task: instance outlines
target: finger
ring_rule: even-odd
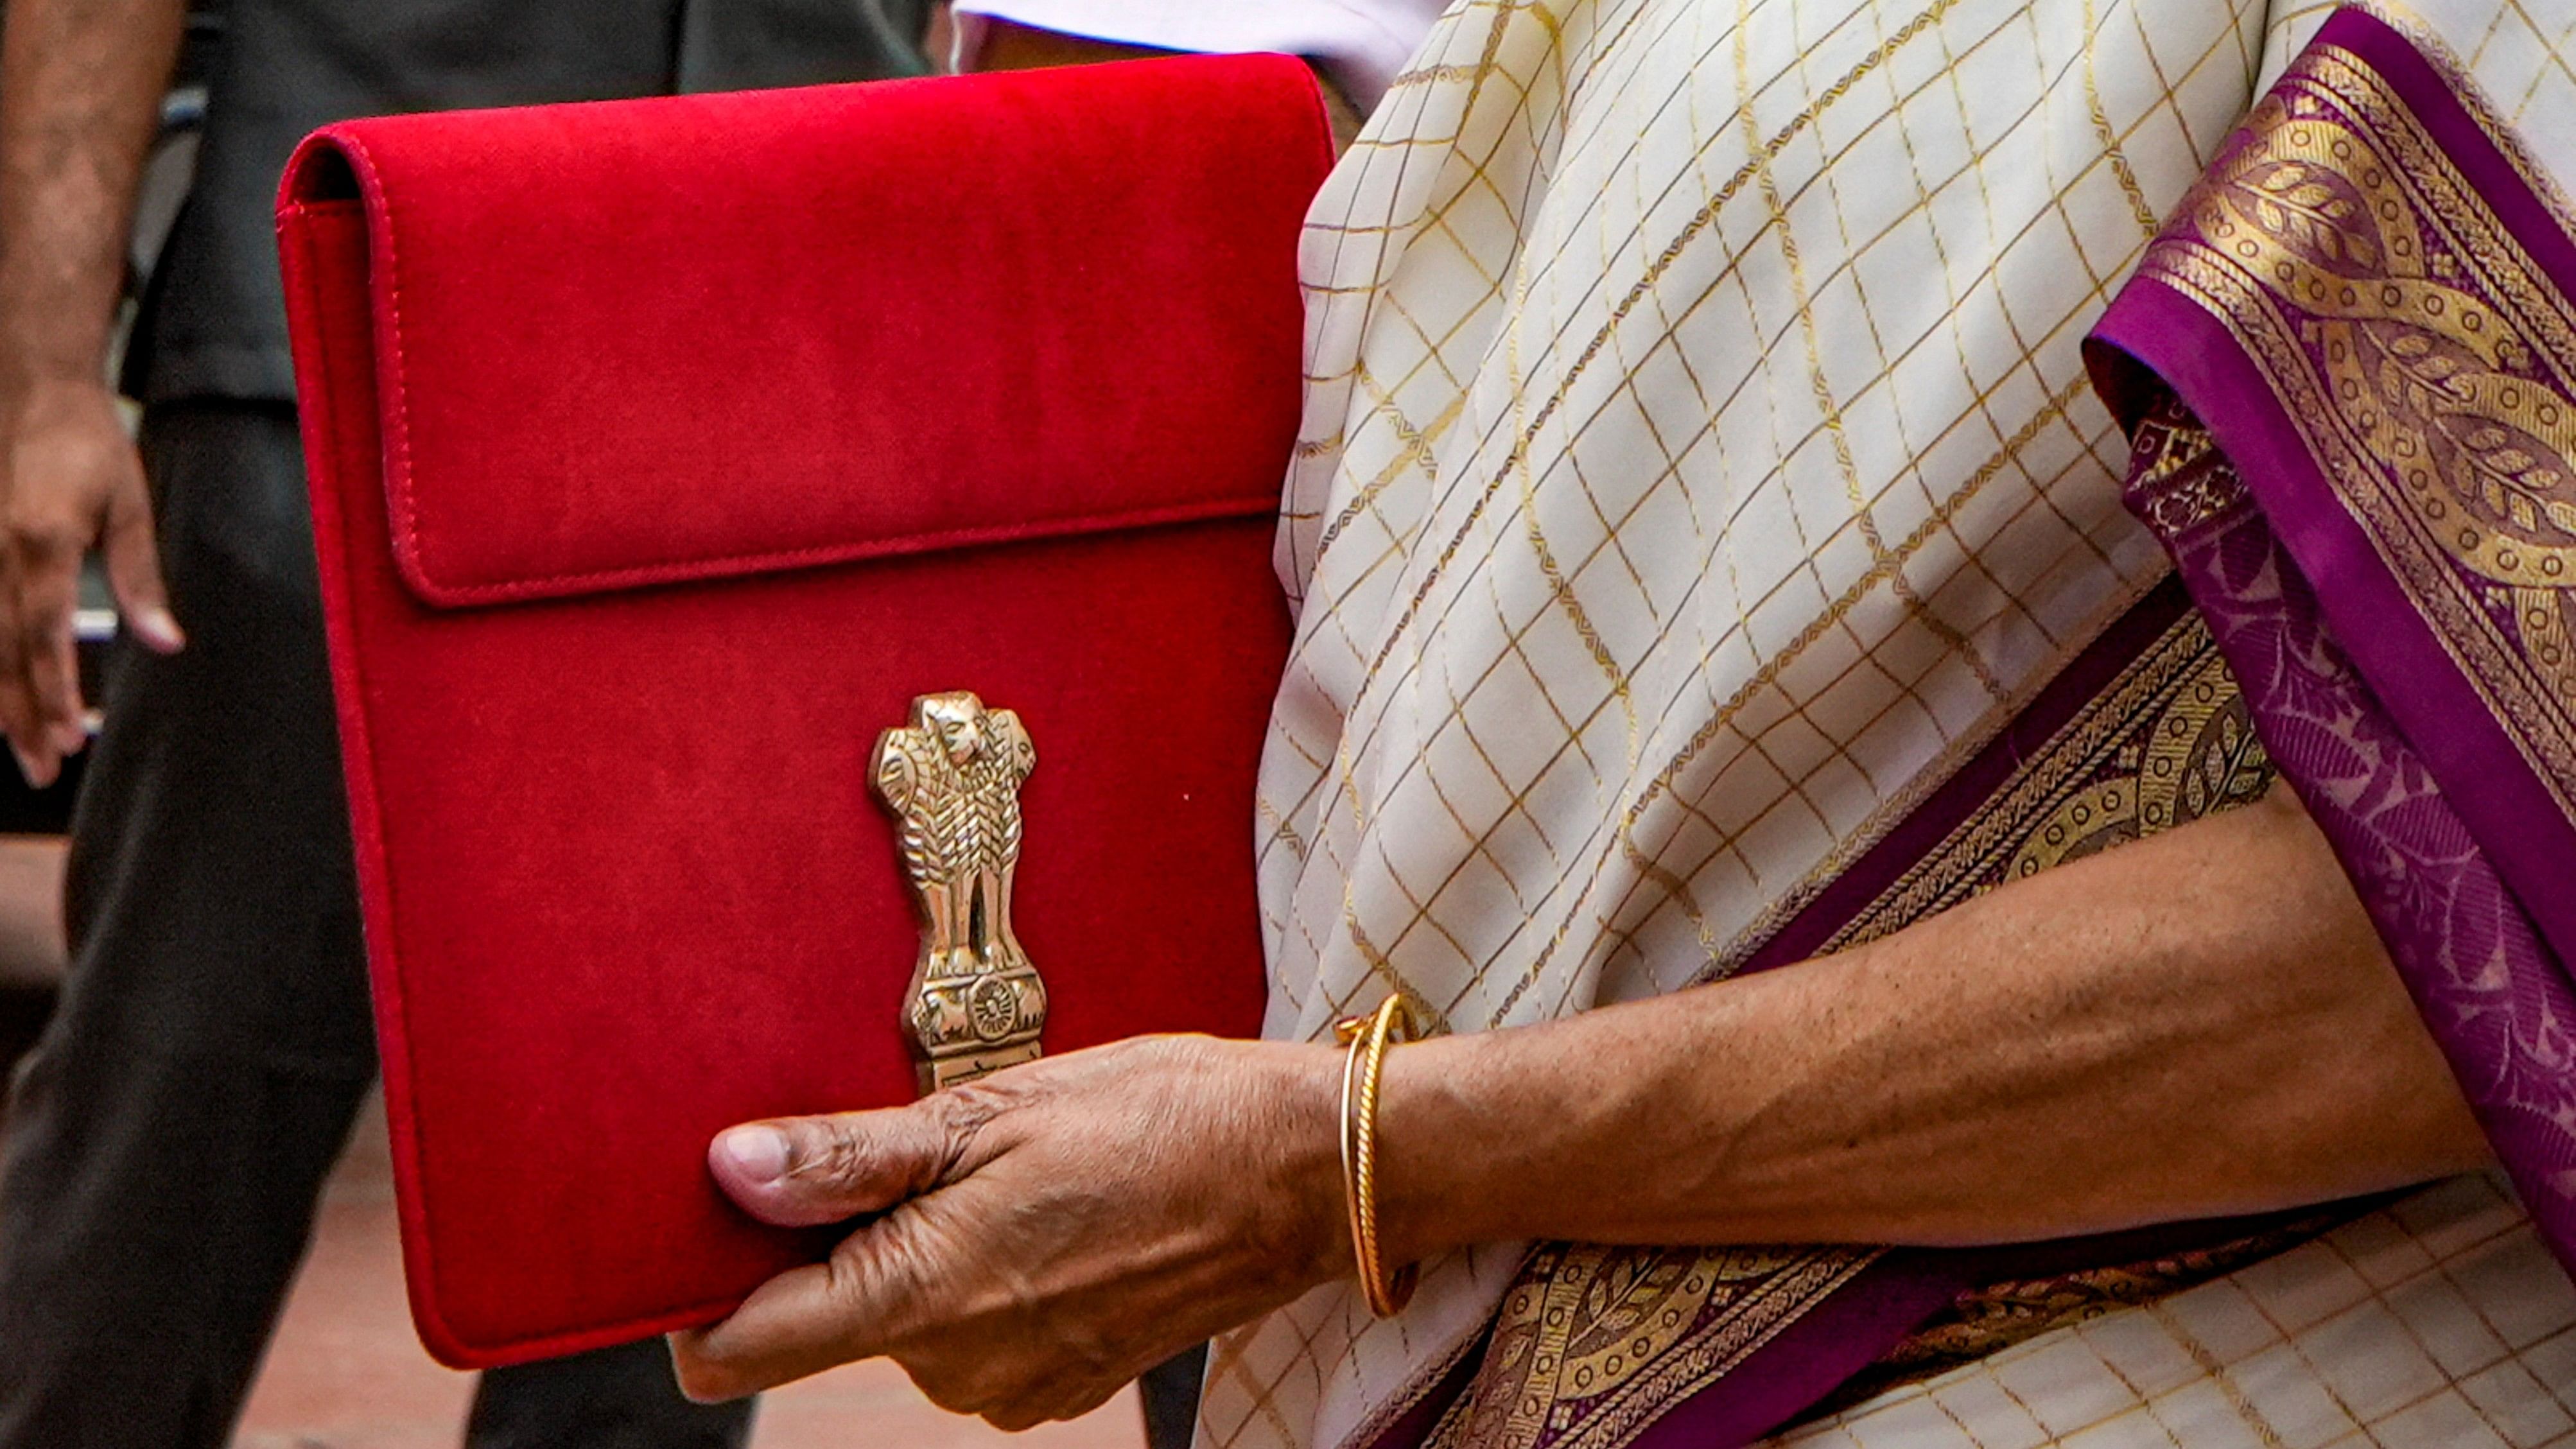
[[[16,570],[13,552],[0,546],[0,598],[0,733],[7,737],[11,753],[28,783],[38,789],[51,782],[51,772],[42,768],[27,745],[42,742],[42,733],[37,727],[32,697],[28,692],[16,625]]]
[[[1068,1384],[1053,1384],[1042,1396],[983,1411],[980,1416],[1002,1432],[1017,1433],[1047,1422],[1074,1419],[1096,1410],[1111,1399],[1126,1383],[1117,1381],[1087,1381]]]
[[[66,535],[43,533],[21,538],[18,601],[19,644],[37,732],[55,757],[76,753],[85,741],[73,629],[81,546]]]
[[[171,610],[161,571],[148,487],[138,465],[124,470],[109,499],[102,540],[102,552],[111,590],[117,601],[123,623],[144,647],[161,654],[177,653],[186,640]]]
[[[80,752],[88,744],[87,709],[81,696],[76,635],[71,614],[67,611],[59,629],[48,633],[44,677],[54,681],[55,694],[49,719],[49,740],[58,754],[66,757]]]
[[[844,1221],[862,1214],[882,1211],[937,1184],[962,1153],[961,1126],[937,1096],[905,1108],[764,1121],[727,1129],[711,1142],[707,1161],[717,1181],[740,1206],[762,1221],[783,1226],[810,1226]]]
[[[761,1285],[727,1318],[709,1327],[669,1335],[679,1387],[691,1398],[705,1403],[739,1397],[884,1352],[893,1330],[909,1317],[911,1273],[902,1266],[907,1255],[887,1249],[882,1240],[900,1231],[881,1226],[862,1230],[824,1263],[789,1270]]]
[[[6,727],[12,749],[29,784],[41,789],[57,778],[61,752],[56,748],[52,716],[39,680],[45,671],[44,657],[49,649],[45,624],[40,615],[56,548],[26,526],[13,526],[8,541],[7,617],[0,621],[0,645],[5,645],[8,666],[5,677]]]

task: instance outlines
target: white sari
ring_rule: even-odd
[[[1402,990],[1451,1032],[1540,1022],[1724,974],[1760,936],[1901,818],[2167,569],[2162,551],[2121,509],[2122,439],[2088,389],[2077,346],[2168,211],[2326,8],[2225,0],[1461,0],[1439,24],[1315,203],[1304,248],[1310,360],[1305,426],[1278,551],[1299,623],[1261,780],[1260,862],[1273,972],[1269,1035],[1319,1040],[1334,1020]],[[1413,1308],[1378,1323],[1350,1287],[1323,1288],[1215,1345],[1198,1436],[1206,1446],[1356,1446],[1490,1321],[1523,1247],[1495,1243],[1428,1264]],[[2576,178],[2576,17],[2524,0],[2457,0],[2432,19],[2544,161]],[[1870,1446],[2004,1442],[1895,1434],[1865,1406],[1816,1431]],[[2133,1403],[2079,1424],[2024,1408],[2049,1443],[2143,1409],[2156,1392],[2127,1384]],[[2102,1445],[2176,1442],[2151,1415],[2140,1432]],[[2204,1388],[2227,1366],[2183,1356]]]

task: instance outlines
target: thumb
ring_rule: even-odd
[[[125,624],[145,646],[157,653],[175,653],[184,645],[184,636],[170,609],[161,570],[148,490],[138,465],[126,469],[109,496],[100,546],[108,578]]]
[[[962,1150],[963,1136],[936,1097],[906,1108],[768,1120],[730,1128],[712,1140],[707,1157],[712,1174],[733,1200],[759,1220],[781,1226],[813,1226],[881,1211],[939,1184]]]

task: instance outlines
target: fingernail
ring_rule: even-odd
[[[754,1125],[729,1129],[718,1138],[717,1150],[738,1176],[749,1184],[769,1184],[785,1176],[789,1145],[784,1134],[772,1127]]]
[[[139,639],[148,647],[160,653],[175,653],[184,646],[185,639],[174,616],[165,608],[154,606],[137,611],[130,619]]]
[[[36,761],[12,741],[10,750],[27,784],[33,788],[42,789],[52,782],[50,772],[40,771]]]

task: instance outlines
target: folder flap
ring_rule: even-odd
[[[391,544],[405,586],[426,605],[478,605],[1273,510],[1298,422],[1302,322],[1294,253],[1299,218],[1330,163],[1330,139],[1307,68],[1286,56],[1176,58],[1049,71],[353,121],[317,132],[287,171],[281,214],[355,200],[366,217],[367,285]]]

